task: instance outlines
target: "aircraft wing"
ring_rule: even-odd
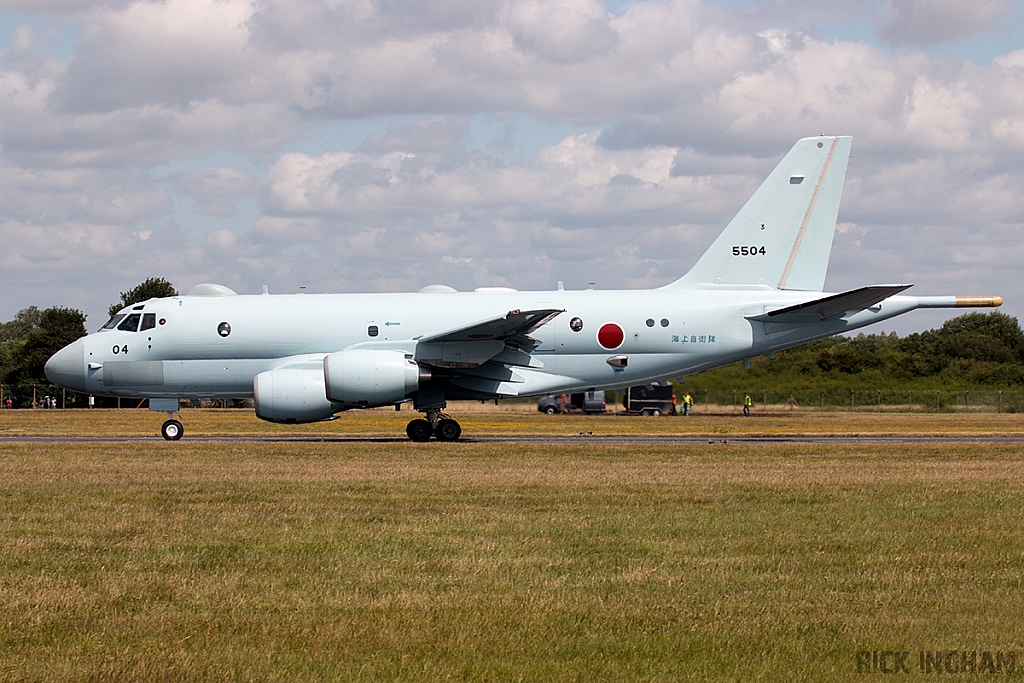
[[[527,311],[516,309],[501,316],[473,323],[462,327],[423,336],[417,340],[421,343],[457,342],[468,342],[494,340],[509,341],[517,337],[525,337],[564,311],[559,309],[542,309]]]
[[[541,363],[529,354],[541,342],[528,335],[563,312],[556,309],[543,309],[524,311],[516,309],[500,316],[418,338],[414,357],[417,362],[434,367],[465,370],[480,378],[487,376],[487,381],[496,386],[504,381],[515,381],[509,373],[510,366],[541,367]],[[491,377],[496,372],[509,378]],[[487,368],[479,369],[487,363]]]
[[[785,323],[808,323],[828,320],[840,316],[849,311],[863,310],[907,289],[913,285],[874,285],[860,288],[753,316],[748,316],[748,319],[762,322]]]

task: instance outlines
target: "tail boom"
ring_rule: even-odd
[[[1003,299],[999,296],[925,296],[923,297],[918,297],[919,303],[918,308],[973,308],[998,307],[1002,305]]]

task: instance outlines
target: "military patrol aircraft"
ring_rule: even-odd
[[[412,441],[457,441],[461,425],[443,412],[449,400],[488,400],[600,389],[617,389],[682,376],[757,356],[869,325],[920,308],[988,307],[1002,305],[1000,297],[907,296],[908,284],[871,285],[840,293],[824,293],[823,288],[852,139],[822,136],[798,141],[686,276],[659,288],[639,291],[518,291],[498,286],[463,292],[432,284],[416,293],[268,295],[239,295],[222,285],[200,284],[183,296],[155,299],[120,310],[102,329],[63,348],[46,363],[46,374],[55,384],[96,395],[149,398],[149,409],[169,414],[160,431],[166,440],[180,440],[184,428],[175,416],[181,398],[254,398],[257,417],[282,424],[330,420],[340,411],[411,403],[426,416],[409,422],[406,432]]]

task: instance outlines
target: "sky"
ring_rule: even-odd
[[[854,141],[826,285],[830,292],[885,283],[913,283],[917,295],[1002,295],[1008,315],[1024,313],[1024,0],[784,0],[755,2],[540,0],[0,0],[0,321],[31,305],[78,307],[95,331],[121,293],[150,277],[164,277],[183,293],[200,282],[219,282],[241,293],[313,292],[413,291],[438,282],[463,291],[490,285],[524,289],[640,288],[660,286],[683,276],[797,139],[818,134],[850,134]],[[902,334],[934,327],[961,311],[918,311],[879,326]]]

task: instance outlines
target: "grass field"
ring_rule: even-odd
[[[858,651],[909,651],[907,680],[936,679],[917,670],[919,650],[1013,652],[1024,661],[1024,446],[1017,444],[816,445],[785,444],[665,446],[367,443],[201,443],[51,444],[0,443],[0,680],[103,680],[497,680],[556,681],[857,680]],[[134,428],[150,434],[151,414]]]
[[[450,405],[449,412],[461,422],[465,437],[518,434],[570,436],[583,432],[601,436],[643,435],[746,436],[827,435],[1024,435],[1024,414],[994,413],[914,413],[829,411],[823,412],[756,411],[749,419],[739,414],[645,417],[621,414],[548,416],[534,410],[508,409],[474,403]],[[421,414],[406,410],[399,412],[389,409],[359,410],[342,413],[333,421],[302,425],[277,425],[259,420],[251,409],[187,409],[180,412],[186,438],[217,435],[355,435],[404,437],[406,422]],[[84,410],[0,410],[0,436],[53,435],[91,435],[156,436],[166,415],[146,410]]]

